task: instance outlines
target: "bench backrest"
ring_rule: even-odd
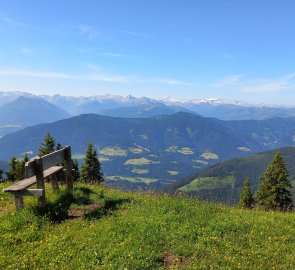
[[[25,177],[28,178],[38,174],[36,170],[36,161],[42,166],[42,170],[46,170],[56,165],[65,161],[69,161],[70,158],[71,160],[71,150],[69,146],[67,146],[59,150],[44,156],[40,157],[35,157],[33,158],[25,164]]]

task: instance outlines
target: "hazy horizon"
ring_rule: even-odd
[[[112,0],[62,1],[12,0],[1,3],[0,12],[0,33],[2,37],[0,48],[0,91],[19,91],[39,94],[74,96],[113,95],[157,98],[168,96],[180,99],[202,99],[215,98],[233,101],[242,101],[252,104],[263,104],[295,106],[295,56],[294,1],[288,0],[283,2],[271,1],[214,0],[204,1],[145,1],[128,0],[120,2]]]

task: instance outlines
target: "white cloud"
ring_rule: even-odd
[[[226,77],[220,81],[212,85],[211,86],[215,88],[223,88],[236,85],[236,84],[240,82],[242,76],[240,75],[231,75],[233,76]]]
[[[94,26],[86,25],[79,25],[76,27],[80,34],[86,36],[91,40],[96,38],[100,36],[101,34]]]
[[[275,92],[282,91],[282,90],[295,88],[295,73],[290,73],[279,78],[274,80],[275,79],[259,79],[255,81],[249,82],[250,83],[244,85],[240,88],[242,92],[255,93],[262,93]]]
[[[125,32],[124,30],[124,34],[131,36],[145,38],[149,37],[149,35],[145,33],[138,32],[126,30]]]
[[[26,56],[28,56],[28,55],[32,54],[32,50],[28,48],[21,48],[20,51],[20,53]]]
[[[145,84],[154,84],[154,83],[170,85],[171,86],[195,86],[193,83],[186,82],[171,78],[162,78],[158,77],[154,78],[149,78],[141,77],[133,75],[111,75],[107,73],[100,67],[95,65],[87,64],[88,71],[84,73],[77,75],[63,73],[59,72],[47,71],[38,71],[19,69],[0,69],[0,76],[23,77],[40,78],[55,79],[76,80],[95,81],[106,82],[121,83],[128,84],[126,83]]]
[[[0,21],[6,24],[17,27],[26,27],[27,25],[18,21],[17,21],[13,19],[7,15],[3,13],[0,13]]]
[[[19,69],[3,70],[4,69],[0,70],[0,75],[3,76],[7,76],[26,77],[44,78],[61,79],[78,79],[78,77],[72,76],[66,74],[54,72],[43,71],[39,71],[21,70]]]
[[[188,82],[186,82],[171,78],[152,78],[147,81],[151,82],[165,84],[173,86],[195,86],[195,84]]]

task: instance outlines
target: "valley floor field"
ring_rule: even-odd
[[[47,191],[48,205],[43,209],[36,207],[36,198],[26,198],[24,210],[15,213],[13,197],[2,192],[3,188],[12,183],[0,184],[0,269],[115,269],[229,269],[295,269],[295,213],[283,213],[243,210],[217,204],[210,204],[189,198],[141,193],[125,193],[104,187],[76,184],[72,194],[63,190],[58,194],[53,194],[48,185]]]

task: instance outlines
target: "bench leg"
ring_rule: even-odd
[[[24,207],[23,196],[21,194],[17,193],[14,194],[15,202],[16,210],[19,210],[23,208]]]

